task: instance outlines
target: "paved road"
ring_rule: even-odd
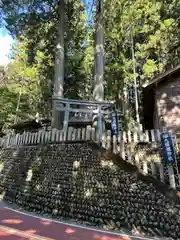
[[[25,240],[23,239],[38,240],[149,240],[146,238],[142,238],[115,234],[102,231],[89,229],[71,224],[62,223],[56,222],[52,220],[42,218],[17,211],[13,209],[8,208],[5,206],[0,206],[0,239],[7,240]]]

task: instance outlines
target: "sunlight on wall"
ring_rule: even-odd
[[[32,169],[28,170],[28,172],[27,176],[26,181],[31,181],[33,174],[32,170],[30,170]]]

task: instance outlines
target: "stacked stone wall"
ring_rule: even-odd
[[[147,236],[153,236],[170,237],[174,239],[180,239],[180,202],[175,191],[170,190],[164,185],[159,183],[151,177],[141,175],[134,166],[128,164],[119,157],[99,149],[87,143],[68,143],[18,147],[5,149],[1,151],[0,186],[2,194],[4,191],[4,200],[18,205],[29,211],[33,211],[39,214],[47,214],[53,217],[76,222],[113,230],[136,231]]]

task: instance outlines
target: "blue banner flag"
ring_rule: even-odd
[[[111,127],[112,131],[112,135],[114,135],[118,136],[119,132],[118,122],[118,118],[117,111],[113,112],[112,114]]]
[[[176,162],[175,152],[174,147],[173,141],[171,136],[169,132],[165,132],[161,133],[161,144],[163,156],[165,164],[175,164]]]

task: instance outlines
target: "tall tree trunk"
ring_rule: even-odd
[[[57,96],[63,98],[64,82],[64,24],[65,8],[65,4],[64,0],[59,0],[58,3],[58,12],[57,31],[57,39],[55,61],[55,70],[54,89],[54,96]],[[55,128],[60,128],[60,126],[59,126],[61,121],[60,116],[63,115],[56,111],[55,107],[55,103],[53,101],[52,118],[52,127]]]
[[[94,83],[93,96],[95,100],[99,101],[103,101],[104,99],[104,87],[103,83],[104,79],[104,37],[103,18],[103,0],[97,0],[96,13],[96,20],[95,42],[95,50],[94,69]]]

